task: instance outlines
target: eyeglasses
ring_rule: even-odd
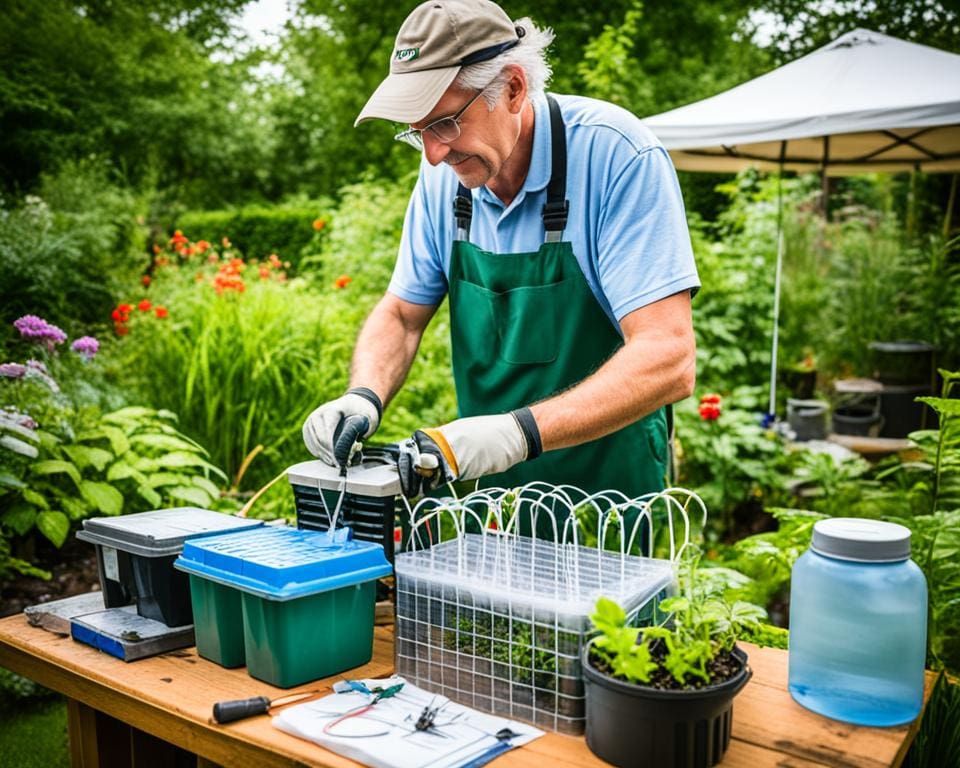
[[[422,134],[428,131],[440,142],[448,144],[456,140],[461,134],[461,122],[464,114],[470,107],[490,86],[488,84],[469,100],[458,112],[453,115],[441,118],[431,123],[423,129],[416,129],[411,127],[396,134],[394,138],[411,146],[419,151],[423,150],[424,143]]]

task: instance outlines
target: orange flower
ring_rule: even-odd
[[[224,248],[228,248],[231,247],[231,243],[228,237],[223,237],[222,240],[222,244]]]
[[[203,240],[201,240],[196,243],[196,248],[199,253],[203,253],[208,250],[211,246],[210,242]]]
[[[144,299],[139,302],[137,306],[140,311],[146,312],[150,310],[152,306],[152,304],[148,299]]]
[[[155,255],[161,253],[162,249],[160,245],[155,243],[152,247],[153,252]]]
[[[346,287],[352,280],[351,276],[346,275],[342,275],[336,279],[335,284],[336,289],[342,289]]]
[[[180,246],[190,241],[186,238],[182,233],[181,230],[177,229],[174,234],[170,241],[170,243],[176,246]]]
[[[195,251],[194,246],[186,246],[182,252],[184,256],[189,257],[193,255]]]
[[[141,282],[144,287],[146,287],[150,285],[152,281],[151,275],[144,274],[141,278]]]
[[[268,279],[270,276],[270,271],[269,267],[261,266],[259,269],[259,275],[261,279]]]
[[[211,252],[207,257],[208,263],[215,263],[218,261],[218,257],[217,253],[213,252]]]
[[[168,310],[164,307],[158,305],[154,310],[157,318],[162,319],[168,317]]]
[[[313,221],[312,225],[314,230],[319,232],[326,226],[326,222],[323,218],[318,218]]]

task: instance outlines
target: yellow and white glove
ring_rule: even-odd
[[[338,460],[335,456],[334,447],[345,420],[351,416],[365,416],[369,423],[369,427],[360,437],[366,439],[373,435],[379,425],[383,410],[380,398],[370,389],[363,387],[356,387],[351,389],[341,397],[323,404],[312,412],[304,422],[302,430],[303,439],[308,451],[314,456],[332,466],[338,466]]]
[[[529,408],[522,408],[506,414],[462,418],[440,427],[418,430],[401,447],[398,466],[403,493],[410,499],[454,480],[470,480],[505,471],[521,461],[536,458],[543,450],[538,428]]]

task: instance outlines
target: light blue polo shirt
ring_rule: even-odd
[[[567,196],[570,214],[562,239],[571,241],[575,256],[596,298],[619,332],[618,320],[634,310],[681,291],[699,287],[682,198],[672,161],[658,140],[634,115],[615,105],[584,97],[556,95],[565,124],[567,145]],[[455,172],[447,165],[432,166],[424,159],[407,209],[398,257],[388,291],[400,298],[416,304],[438,304],[447,293],[451,248],[456,232],[452,203],[459,185]],[[551,138],[548,107],[544,95],[533,98],[535,118],[531,165],[521,190],[508,207],[484,186],[473,190],[473,214],[469,240],[482,249],[497,253],[536,252],[544,240],[542,213],[551,166]]]

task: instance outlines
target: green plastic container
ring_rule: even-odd
[[[242,595],[238,589],[215,582],[207,578],[191,574],[189,578],[197,649],[200,656],[228,668],[242,667],[246,664],[243,626]]]
[[[351,540],[351,529],[339,529],[334,537],[324,532],[269,527],[236,535],[210,537],[187,542],[175,567],[190,574],[198,653],[226,667],[246,664],[250,675],[284,689],[338,673],[368,663],[372,657],[376,580],[393,572],[380,544]]]

